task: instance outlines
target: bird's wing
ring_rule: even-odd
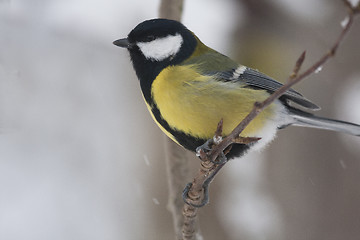
[[[217,72],[214,74],[223,81],[230,81],[242,83],[250,87],[255,88],[263,89],[271,93],[279,89],[284,85],[280,83],[262,73],[250,68],[244,66],[240,66],[237,68],[229,71]],[[318,110],[321,108],[309,100],[293,89],[289,89],[280,99],[287,101],[289,100],[294,102],[305,108],[313,110]]]

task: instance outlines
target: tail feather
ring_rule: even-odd
[[[323,129],[340,132],[356,136],[360,136],[360,125],[348,122],[337,120],[331,119],[315,116],[309,113],[304,112],[300,110],[293,108],[289,108],[289,113],[293,120],[293,123],[290,125],[298,126],[316,128]]]

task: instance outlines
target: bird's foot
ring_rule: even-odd
[[[200,201],[200,199],[194,199],[194,197],[190,197],[189,194],[191,188],[193,184],[192,183],[188,183],[184,189],[182,195],[183,201],[187,204],[191,206],[196,208],[200,208],[208,204],[209,200],[209,195],[208,190],[209,184],[205,184],[204,182],[203,189],[203,197]]]
[[[208,140],[203,144],[200,146],[196,148],[196,156],[201,157],[204,153],[207,154],[212,150],[213,145],[217,145],[222,141],[222,137],[220,136],[216,136],[218,137],[214,137]],[[212,163],[217,164],[223,164],[227,162],[228,161],[224,153],[222,151],[215,160],[210,160]]]
[[[202,192],[201,190],[197,191],[191,191],[192,186],[193,188],[193,183],[188,183],[183,191],[182,196],[183,199],[185,203],[196,208],[199,208],[205,206],[209,201],[209,188],[210,184],[213,180],[220,170],[225,164],[219,164],[215,166],[215,167],[212,171],[203,182],[201,188],[202,186]],[[202,200],[201,197],[201,191],[202,193]]]

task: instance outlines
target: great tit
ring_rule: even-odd
[[[179,22],[166,19],[154,19],[141,22],[126,37],[112,42],[117,46],[128,49],[134,69],[139,80],[143,96],[148,109],[154,120],[163,132],[174,141],[186,149],[193,151],[208,140],[212,138],[220,120],[223,119],[223,136],[228,135],[243,119],[251,110],[255,102],[263,101],[272,93],[282,86],[282,84],[258,71],[239,64],[228,57],[204,45],[196,35]],[[294,107],[294,103],[305,109],[314,110],[319,110],[320,108],[295,90],[290,89],[262,112],[251,122],[241,134],[242,137],[255,137],[261,139],[253,144],[235,144],[227,155],[228,159],[242,155],[250,149],[259,149],[265,146],[275,137],[277,130],[290,125],[325,129],[360,136],[360,125],[342,121],[319,117]]]

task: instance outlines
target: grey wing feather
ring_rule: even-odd
[[[217,74],[220,78],[226,81],[238,81],[250,86],[251,87],[263,89],[272,92],[274,92],[284,85],[280,83],[262,73],[257,71],[250,68],[246,68],[241,74],[234,74],[235,69]],[[305,108],[313,110],[318,110],[321,108],[309,100],[293,89],[288,89],[282,97],[283,99],[292,101],[296,103]],[[236,76],[236,78],[233,77]]]

